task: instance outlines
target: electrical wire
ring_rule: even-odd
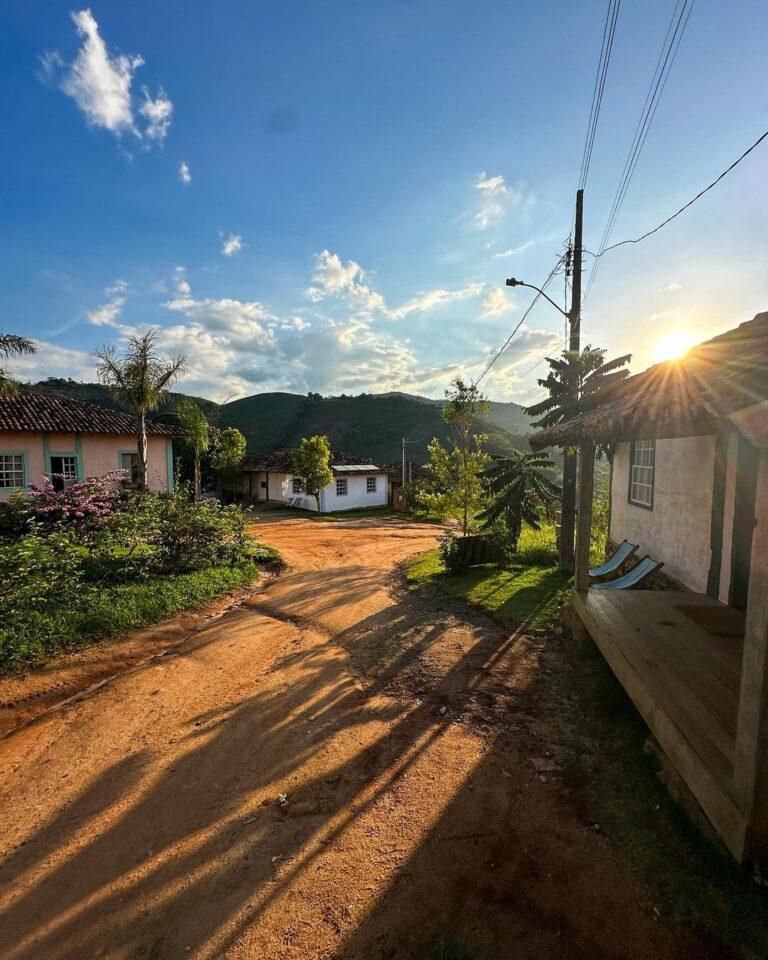
[[[621,0],[609,0],[603,32],[601,51],[595,78],[592,100],[586,134],[579,177],[579,189],[585,186],[589,171],[597,126],[614,39],[615,32]]]
[[[508,346],[540,298],[542,292],[538,292],[524,313],[520,320],[502,345],[495,353],[487,363],[479,377],[473,382],[476,387],[484,378]],[[541,291],[543,292],[558,272],[565,259],[566,254],[562,253],[555,265],[541,287]]]
[[[615,223],[624,201],[649,132],[691,14],[695,0],[677,0],[672,15],[635,131],[598,249],[585,293],[583,302],[586,303],[596,278],[603,254],[608,245]]]
[[[638,243],[657,232],[676,218],[691,206],[725,177],[763,141],[768,137],[768,131],[766,131],[725,170],[714,180],[674,213],[652,229],[636,238],[623,240],[607,247],[602,251],[604,253],[626,244],[633,244]]]

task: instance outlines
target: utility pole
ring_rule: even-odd
[[[577,365],[580,354],[580,339],[582,279],[583,189],[578,189],[576,197],[576,206],[573,253],[573,273],[571,307],[568,318],[570,327],[569,350],[573,362],[571,390],[575,401],[578,397],[578,370]],[[571,572],[574,568],[574,541],[576,501],[577,456],[575,452],[571,453],[566,449],[564,454],[563,475],[563,487],[560,534],[560,569]]]
[[[408,441],[406,437],[402,437],[402,488],[404,489],[406,482],[406,445]]]

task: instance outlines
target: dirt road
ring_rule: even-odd
[[[454,936],[487,960],[502,958],[680,958],[724,956],[686,933],[655,922],[648,893],[620,865],[608,841],[592,832],[576,791],[556,769],[544,774],[534,766],[556,767],[557,751],[542,716],[535,680],[541,647],[455,605],[404,591],[395,569],[400,560],[434,544],[435,528],[396,520],[319,523],[294,519],[262,527],[261,533],[288,560],[288,571],[245,605],[214,621],[174,653],[110,681],[94,693],[0,741],[0,956],[4,960],[117,958],[124,960],[323,958],[422,960],[441,937]]]

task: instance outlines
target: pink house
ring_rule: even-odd
[[[0,399],[0,500],[7,499],[14,491],[26,489],[30,484],[40,485],[45,476],[53,479],[54,485],[63,486],[123,468],[129,476],[137,464],[136,417],[72,399],[42,394],[22,394],[12,399]],[[173,437],[180,435],[177,427],[148,421],[148,480],[150,489],[158,491],[173,490]]]

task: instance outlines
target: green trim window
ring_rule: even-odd
[[[655,469],[655,440],[638,440],[631,443],[630,450],[629,493],[628,497],[629,503],[647,509],[653,509]]]
[[[62,490],[77,483],[79,477],[78,464],[78,459],[76,455],[60,454],[50,454],[50,473],[51,481],[55,490]]]
[[[135,451],[120,451],[118,455],[118,468],[125,471],[125,480],[126,484],[134,484],[138,483],[139,477],[139,464],[138,453]]]
[[[0,489],[20,489],[25,487],[26,483],[26,466],[24,453],[0,453]]]

